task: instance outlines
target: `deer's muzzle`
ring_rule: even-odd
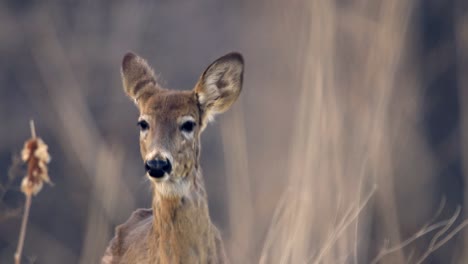
[[[171,170],[172,170],[172,166],[169,160],[168,159],[162,160],[164,159],[155,159],[151,160],[147,160],[145,164],[145,168],[148,174],[152,177],[156,178],[160,178],[164,177],[165,173],[170,174]]]

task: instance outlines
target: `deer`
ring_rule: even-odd
[[[152,187],[152,207],[148,209],[137,209],[125,223],[116,227],[114,237],[110,242],[102,259],[102,264],[191,263],[229,263],[225,251],[220,233],[211,220],[208,207],[208,200],[200,164],[200,136],[208,124],[215,116],[228,110],[238,98],[242,89],[244,65],[243,56],[237,52],[231,52],[217,59],[207,67],[192,90],[174,90],[163,88],[158,82],[153,70],[144,59],[132,52],[127,52],[122,59],[121,74],[125,94],[136,104],[139,111],[138,125],[140,132],[140,151],[147,177]]]

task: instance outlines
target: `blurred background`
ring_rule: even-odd
[[[464,229],[468,213],[468,2],[461,0],[387,0],[229,1],[198,0],[194,1],[4,1],[0,3],[0,225],[0,263],[12,263],[19,232],[24,197],[18,188],[26,168],[18,166],[17,157],[25,140],[30,137],[29,120],[35,119],[37,133],[48,144],[52,159],[49,169],[54,186],[47,186],[33,199],[24,252],[23,263],[98,263],[117,225],[124,222],[136,208],[151,206],[150,185],[145,181],[138,143],[137,110],[123,92],[119,70],[123,54],[129,49],[146,58],[160,76],[163,86],[175,89],[192,89],[201,73],[213,60],[232,50],[243,52],[246,62],[244,89],[235,106],[209,126],[202,136],[202,164],[213,222],[220,228],[232,263],[468,263],[468,229]]]

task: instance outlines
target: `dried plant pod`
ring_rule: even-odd
[[[33,182],[28,178],[30,177],[24,177],[21,184],[21,191],[27,195],[36,195],[41,190],[43,185],[42,181],[37,182]]]
[[[51,160],[50,156],[48,152],[48,147],[42,139],[35,137],[30,139],[25,142],[24,147],[21,153],[22,160],[28,164],[27,174],[22,182],[21,188],[22,192],[28,195],[36,195],[40,191],[42,187],[44,182],[51,184],[50,179],[48,175],[48,170],[47,165]]]

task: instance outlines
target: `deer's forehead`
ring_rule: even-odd
[[[146,101],[141,112],[144,114],[152,116],[158,119],[171,119],[179,117],[189,115],[198,118],[199,110],[196,98],[193,92],[162,92],[154,95]]]

